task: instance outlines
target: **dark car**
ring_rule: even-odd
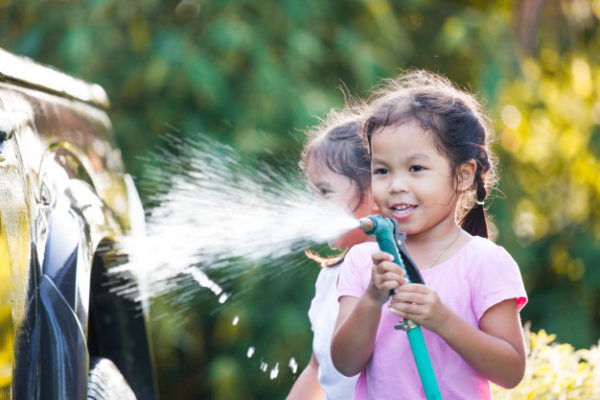
[[[107,274],[111,251],[124,235],[144,233],[144,213],[133,180],[124,170],[120,152],[115,146],[112,128],[107,113],[109,102],[103,89],[0,49],[0,399],[82,399],[86,398],[155,399],[157,395],[148,323],[148,307],[115,294]]]

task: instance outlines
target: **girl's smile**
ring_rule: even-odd
[[[390,208],[392,212],[392,216],[397,220],[400,221],[408,219],[416,210],[418,206],[414,205],[404,204],[403,203],[399,204],[391,205]]]

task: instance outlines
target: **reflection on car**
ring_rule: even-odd
[[[114,245],[126,234],[143,233],[144,213],[133,180],[125,171],[107,113],[109,102],[103,89],[0,49],[0,399],[81,399],[85,398],[156,399],[157,394],[148,327],[148,309],[112,293],[106,272]]]

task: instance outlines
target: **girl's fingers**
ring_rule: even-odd
[[[409,317],[404,313],[390,306],[389,309],[389,311],[393,314],[400,316],[400,317],[408,319]]]
[[[427,310],[422,305],[411,303],[407,303],[404,302],[400,303],[390,303],[388,307],[390,312],[403,318],[412,320],[420,324],[427,313]]]
[[[389,303],[389,310],[390,312],[403,318],[412,320],[418,324],[434,331],[441,324],[443,324],[449,312],[437,294],[432,288],[417,284],[408,284],[400,286],[390,298]]]
[[[404,270],[400,267],[394,263],[389,261],[383,261],[373,266],[373,267],[376,273],[383,274],[389,272],[391,272],[404,276]]]
[[[398,309],[390,306],[389,309],[389,311],[393,314],[397,315],[405,319],[411,319],[415,317],[410,315],[404,310]]]
[[[401,291],[403,294],[410,295],[428,295],[432,293],[432,289],[422,284],[408,283],[405,286],[404,284]]]
[[[382,280],[387,281],[387,280],[394,281],[399,282],[397,283],[402,284],[406,283],[406,279],[405,279],[404,275],[400,274],[395,271],[393,272],[387,272],[383,274],[379,275],[380,276]]]
[[[378,264],[382,262],[383,261],[388,261],[393,262],[394,260],[393,256],[391,254],[381,251],[379,251],[372,254],[372,259],[374,263],[374,264]]]
[[[391,297],[389,302],[390,310],[397,310],[393,313],[400,315],[398,312],[415,316],[422,312],[424,306],[427,307],[431,306],[432,300],[428,288],[419,284],[407,284],[399,287]]]
[[[390,301],[393,303],[405,303],[422,304],[426,304],[428,301],[428,296],[420,293],[408,292],[404,291],[402,286],[402,289],[400,289],[391,297]]]
[[[395,289],[406,283],[406,279],[402,276],[394,273],[388,273],[376,276],[374,281],[379,288],[385,286],[386,289]]]
[[[373,262],[372,281],[374,287],[379,291],[384,291],[388,294],[390,290],[396,289],[402,285],[406,284],[407,280],[404,276],[404,270],[393,262],[393,256],[385,252],[379,251],[372,255]]]
[[[390,290],[395,289],[400,285],[395,281],[386,281],[381,284],[381,285],[383,289]]]
[[[422,314],[420,310],[417,305],[409,304],[404,304],[400,307],[391,305],[388,307],[390,312],[403,318],[410,319],[418,319]]]
[[[396,302],[390,302],[389,307],[390,305],[390,309],[394,309],[408,314],[419,314],[421,310],[421,305],[416,303]]]
[[[412,283],[405,286],[403,290],[407,292],[421,293],[425,294],[431,292],[431,288],[425,285],[418,283]]]
[[[382,289],[386,289],[389,290],[398,288],[400,285],[399,281],[401,278],[388,277],[384,278],[382,276],[375,280],[375,282],[376,286]]]

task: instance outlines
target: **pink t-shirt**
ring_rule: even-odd
[[[479,328],[479,320],[490,307],[508,299],[516,299],[519,311],[528,301],[518,266],[505,250],[488,239],[474,237],[448,260],[430,269],[421,271],[425,283],[436,290],[443,302],[469,324]],[[426,399],[405,331],[393,329],[400,318],[389,311],[387,303],[382,306],[382,313],[372,357],[360,377],[356,387],[355,399]],[[492,399],[489,381],[475,371],[439,336],[421,327],[441,393],[443,399]],[[344,296],[360,297],[370,283],[372,264],[371,254],[379,249],[377,243],[370,242],[354,246],[345,257],[338,286],[338,298]]]

